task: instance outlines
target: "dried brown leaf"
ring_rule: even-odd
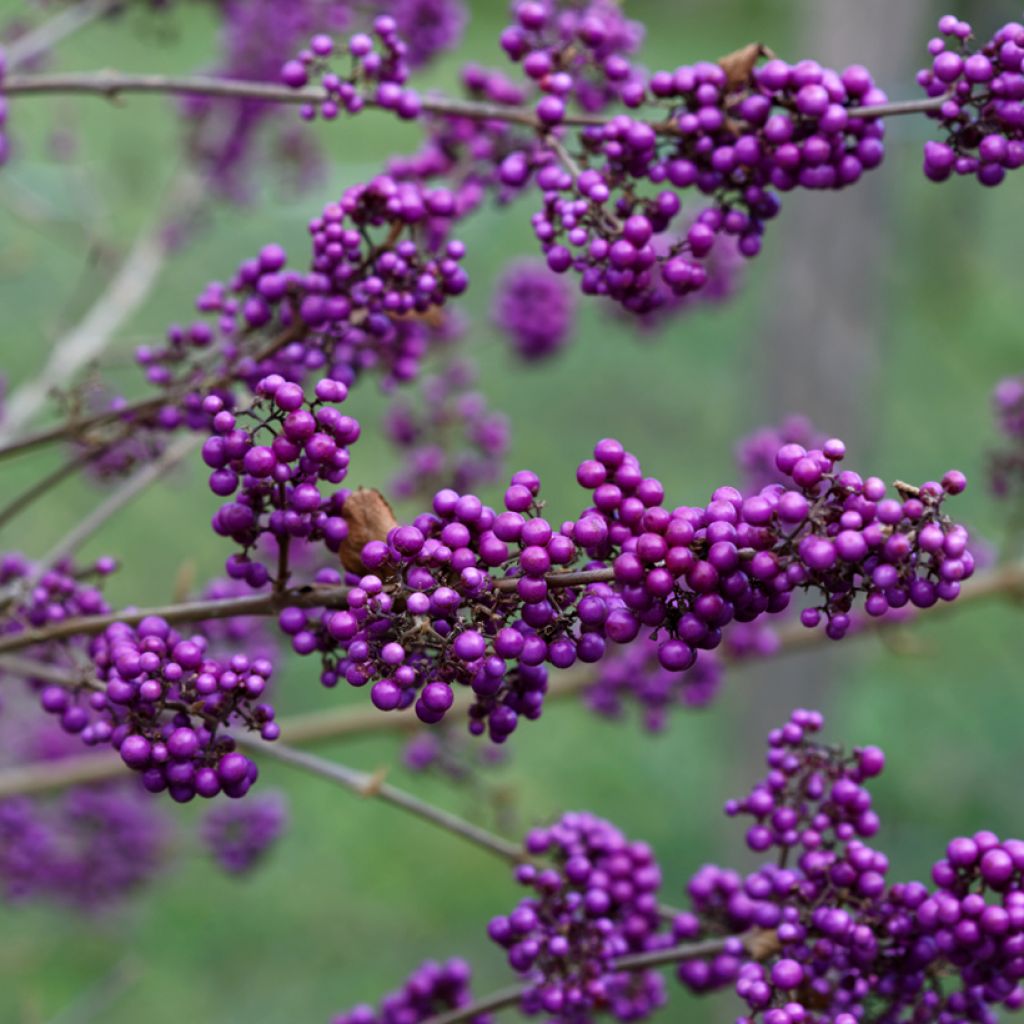
[[[399,524],[391,507],[382,494],[374,489],[358,488],[347,497],[341,513],[349,528],[348,535],[341,545],[339,553],[341,562],[347,571],[362,575],[366,572],[361,557],[362,548],[371,540],[385,541],[389,531]]]
[[[752,958],[756,960],[763,960],[776,953],[782,948],[777,932],[773,929],[758,929],[753,932],[745,942],[746,947]]]
[[[740,48],[720,58],[717,63],[726,72],[729,90],[733,90],[741,88],[751,83],[753,70],[759,60],[763,57],[774,57],[772,51],[761,43],[754,42]]]

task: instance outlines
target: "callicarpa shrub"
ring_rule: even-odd
[[[574,696],[602,717],[636,717],[650,733],[666,729],[673,709],[712,706],[735,664],[898,624],[1022,588],[1024,565],[987,563],[956,510],[967,477],[936,457],[929,481],[884,480],[800,415],[740,440],[736,466],[701,493],[673,493],[624,445],[611,407],[586,450],[567,453],[563,472],[578,485],[575,503],[550,501],[535,470],[505,465],[518,415],[492,409],[480,391],[464,309],[474,214],[492,207],[533,234],[532,254],[510,254],[485,305],[513,353],[540,374],[569,342],[588,344],[574,317],[582,309],[664,330],[697,304],[728,300],[792,190],[845,190],[883,163],[888,118],[919,118],[928,179],[970,176],[991,187],[1024,163],[1024,25],[1011,21],[982,44],[957,16],[943,16],[918,80],[925,96],[891,103],[868,68],[786,60],[753,43],[720,59],[652,70],[643,62],[644,27],[616,0],[514,0],[487,65],[465,63],[457,96],[417,87],[419,69],[460,42],[469,12],[460,0],[246,0],[206,4],[219,21],[216,63],[195,76],[163,73],[157,46],[148,73],[50,70],[51,49],[95,18],[132,19],[131,4],[70,4],[0,49],[0,164],[18,170],[20,106],[67,94],[172,96],[187,164],[208,195],[255,204],[255,170],[269,162],[301,183],[329,173],[312,133],[385,112],[420,140],[310,212],[303,246],[267,243],[200,289],[191,312],[136,348],[132,377],[61,350],[52,365],[61,407],[52,425],[28,429],[39,404],[20,381],[3,387],[0,459],[52,450],[70,462],[3,500],[3,527],[79,468],[96,508],[42,556],[0,555],[0,727],[0,884],[11,902],[47,897],[95,913],[161,876],[181,840],[177,804],[210,801],[197,842],[230,875],[256,868],[295,813],[258,781],[269,758],[416,815],[506,862],[519,895],[480,929],[507,964],[512,985],[494,994],[473,990],[471,964],[458,958],[418,965],[393,993],[337,1015],[338,1024],[484,1023],[504,1011],[565,1023],[651,1018],[674,994],[733,990],[743,1024],[982,1023],[1024,1005],[1024,842],[981,831],[952,839],[924,881],[894,881],[870,787],[886,763],[876,745],[846,749],[823,742],[821,714],[800,708],[768,735],[767,774],[727,807],[757,865],[699,867],[683,890],[666,882],[655,850],[594,810],[567,811],[513,841],[372,775],[301,750],[305,740],[380,730],[414,730],[403,756],[412,769],[469,785],[541,718],[550,701]],[[112,553],[88,562],[78,549],[133,498],[183,460],[201,468],[218,505],[209,523],[224,567],[213,579],[187,579],[169,605],[114,604],[109,584],[144,571]],[[990,455],[993,490],[1017,492],[1024,472],[1024,378],[1008,377],[994,389],[1000,447]],[[291,720],[276,713],[283,662],[312,687],[360,690],[361,707]],[[368,488],[378,439],[395,447],[402,467],[388,494]],[[352,398],[374,382],[389,398],[383,423],[370,423]],[[171,255],[193,228],[184,197],[162,243]],[[413,848],[389,848],[392,872],[416,870]],[[173,3],[136,4],[159,22]]]

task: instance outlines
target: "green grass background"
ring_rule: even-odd
[[[91,919],[36,905],[0,910],[0,1021],[44,1022],[68,1007],[84,1008],[93,985],[123,968],[131,979],[96,1019],[112,1024],[319,1022],[357,1001],[377,999],[425,957],[460,954],[474,961],[481,993],[509,981],[501,956],[485,939],[484,924],[516,899],[507,870],[488,856],[401,814],[268,765],[262,785],[284,787],[291,798],[293,826],[265,868],[245,880],[225,879],[195,848],[196,807],[177,808],[184,838],[163,879],[126,907]],[[769,713],[780,721],[790,709],[772,691],[812,693],[830,716],[830,736],[887,747],[890,767],[875,788],[895,877],[924,876],[952,833],[984,827],[1022,833],[1020,609],[986,606],[922,625],[898,652],[874,640],[851,642],[837,653],[732,672],[721,698],[709,711],[677,715],[665,735],[650,739],[631,723],[609,724],[563,704],[517,734],[502,776],[522,825],[577,807],[589,808],[655,845],[665,870],[665,900],[679,903],[687,876],[706,859],[745,866],[740,828],[724,820],[720,804],[752,779],[762,753],[752,741]],[[679,502],[696,502],[733,477],[732,446],[739,434],[785,413],[747,371],[778,295],[772,277],[791,214],[830,197],[793,197],[734,303],[683,318],[658,339],[641,338],[588,303],[574,347],[541,371],[515,366],[488,324],[489,283],[510,253],[531,251],[527,206],[481,214],[463,228],[474,286],[466,300],[485,393],[514,420],[511,469],[528,466],[541,472],[550,508],[572,514],[580,500],[572,469],[600,435],[619,436]],[[957,465],[974,481],[956,510],[980,532],[998,542],[1005,513],[985,493],[983,452],[993,439],[988,394],[997,377],[1024,370],[1020,329],[1022,193],[1017,179],[989,192],[962,181],[931,187],[919,173],[921,124],[894,127],[883,176],[891,217],[873,257],[881,263],[886,313],[877,337],[883,369],[864,406],[864,444],[851,454],[850,464],[889,478],[926,479]],[[164,99],[135,97],[115,106],[88,99],[34,99],[12,105],[16,157],[0,178],[0,365],[14,383],[38,368],[51,341],[81,314],[156,206],[178,163],[178,123]],[[267,170],[258,207],[217,207],[105,360],[129,382],[131,346],[189,315],[196,290],[271,239],[303,252],[305,220],[344,187],[373,173],[388,153],[416,145],[416,129],[372,115],[311,129],[332,156],[328,181],[312,194],[290,195]],[[113,553],[127,566],[110,587],[114,603],[165,601],[184,562],[215,574],[227,551],[205,525],[216,505],[196,465],[149,493],[87,546],[90,554]],[[652,24],[648,63],[662,67],[715,55],[761,38],[786,57],[800,54],[793,6],[769,0],[638,0],[629,7]],[[170,17],[135,15],[90,29],[60,48],[58,68],[188,71],[211,62],[215,25],[199,5],[183,5]],[[0,537],[2,547],[40,554],[96,500],[94,489],[71,482]],[[350,401],[368,427],[355,452],[353,481],[383,486],[395,466],[373,431],[383,403],[365,386]],[[310,661],[285,667],[277,698],[284,712],[366,701],[363,693],[320,691]],[[466,56],[493,61],[504,3],[474,0]],[[462,813],[488,820],[489,811],[471,793],[394,769],[395,780]],[[381,739],[328,746],[324,752],[368,770],[398,761],[399,740]],[[731,998],[693,1004],[677,991],[661,1019],[723,1020],[735,1015]],[[0,494],[16,494],[53,456],[2,464]],[[78,150],[67,164],[54,160],[47,142],[54,131],[71,132]],[[450,88],[459,64],[453,59],[430,71],[430,83]],[[889,90],[912,96],[914,63]],[[27,6],[2,0],[0,23]]]

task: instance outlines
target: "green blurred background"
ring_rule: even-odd
[[[790,195],[736,301],[690,314],[653,339],[586,303],[573,347],[539,370],[516,366],[487,321],[491,282],[509,254],[530,252],[529,205],[482,213],[459,230],[469,247],[471,343],[489,400],[513,418],[512,468],[535,468],[555,516],[574,514],[581,498],[572,471],[600,435],[619,436],[679,503],[703,501],[714,486],[734,480],[734,440],[754,427],[800,410],[852,442],[850,466],[890,478],[927,479],[959,466],[973,482],[955,509],[980,535],[1001,544],[1006,513],[986,494],[985,450],[994,440],[988,396],[997,378],[1024,370],[1020,330],[1021,188],[1016,179],[988,192],[967,181],[930,186],[918,171],[927,125],[915,118],[891,124],[886,163],[844,196]],[[504,865],[397,812],[267,764],[262,785],[288,791],[293,825],[263,869],[243,880],[224,878],[193,841],[197,807],[175,808],[183,836],[163,879],[127,906],[91,919],[37,906],[4,908],[0,933],[0,1021],[80,1020],[95,985],[121,977],[115,1000],[96,1018],[108,1022],[320,1022],[357,1001],[378,999],[424,958],[464,955],[474,962],[479,993],[509,982],[501,955],[484,937],[485,922],[517,898]],[[923,877],[951,834],[986,826],[1006,835],[1023,831],[1019,608],[974,606],[884,645],[876,638],[731,672],[718,703],[704,712],[676,714],[664,736],[649,738],[633,722],[608,723],[563,702],[517,732],[500,781],[519,829],[570,808],[589,808],[655,845],[665,872],[664,899],[678,904],[688,875],[705,860],[747,866],[740,830],[719,809],[760,770],[762,732],[800,702],[826,710],[832,738],[885,746],[890,766],[875,788],[894,877]],[[39,368],[50,343],[79,318],[158,205],[179,164],[179,122],[163,98],[133,97],[115,105],[88,99],[33,99],[11,105],[16,156],[0,178],[0,365],[14,384]],[[869,63],[893,97],[908,97],[939,7],[923,1],[628,0],[628,10],[651,27],[645,56],[653,68],[717,56],[754,39],[783,55]],[[372,174],[390,153],[417,145],[417,129],[371,114],[310,129],[331,156],[328,180],[313,192],[295,196],[267,168],[258,205],[240,209],[217,203],[103,362],[120,380],[132,381],[131,347],[190,315],[195,292],[271,239],[301,254],[306,219],[349,184]],[[114,553],[127,567],[109,587],[113,603],[166,601],[184,563],[215,575],[227,551],[205,525],[216,506],[197,464],[153,490],[88,544],[87,554]],[[60,47],[55,68],[183,71],[210,66],[216,47],[215,24],[202,4],[156,18],[139,13],[90,28]],[[323,752],[366,770],[394,764],[393,780],[466,815],[493,825],[493,812],[474,791],[403,771],[398,738],[328,745]],[[0,547],[39,555],[96,500],[95,489],[73,482],[3,533]],[[429,84],[452,89],[461,58],[499,63],[495,40],[505,12],[501,0],[471,0],[472,20],[462,53],[430,69]],[[384,402],[367,385],[349,403],[367,427],[354,455],[353,482],[384,486],[396,465],[374,433]],[[284,712],[366,702],[365,693],[321,691],[309,660],[283,669],[276,702]],[[696,1004],[676,990],[660,1020],[726,1020],[736,1012],[730,996]],[[57,462],[44,455],[2,464],[0,486],[6,499]],[[957,9],[987,33],[1013,6],[980,1]],[[2,0],[0,24],[35,7]],[[55,132],[76,149],[68,161],[53,157]]]

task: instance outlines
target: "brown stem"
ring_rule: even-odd
[[[277,615],[284,607],[319,608],[343,607],[348,591],[347,586],[326,586],[308,585],[282,591],[235,598],[188,602],[142,608],[127,608],[101,615],[71,618],[49,626],[0,637],[0,654],[15,651],[42,642],[78,635],[95,635],[118,621],[134,626],[149,616],[161,617],[170,623],[176,623],[250,615]],[[546,579],[549,586],[555,588],[571,587],[614,579],[613,569],[601,569],[549,574]],[[494,589],[505,592],[515,590],[519,576],[496,580]]]
[[[28,582],[30,587],[51,567],[70,555],[119,511],[178,464],[199,446],[200,438],[194,434],[179,439],[155,460],[144,465],[128,478],[88,515],[79,521],[64,538],[40,559]]]
[[[143,413],[155,410],[173,399],[167,395],[162,394],[128,403],[118,410],[111,410],[85,417],[74,417],[59,425],[41,430],[12,442],[0,448],[0,460],[26,452],[69,437],[96,427],[109,425],[138,413]]]
[[[383,713],[374,708],[336,708],[291,717],[281,721],[282,734],[292,743],[306,744],[356,735],[417,730],[421,725],[411,712]],[[97,778],[116,778],[124,769],[119,759],[95,755],[57,762],[23,766],[0,772],[0,798],[22,792],[39,792]],[[1024,598],[1024,562],[1016,562],[978,575],[967,584],[957,601],[932,608],[928,615],[933,615],[941,609],[952,610],[963,605],[1003,596]],[[777,630],[779,645],[772,654],[738,658],[723,651],[720,656],[727,664],[760,661],[831,643],[823,631],[807,629],[794,621]],[[83,683],[81,674],[30,659],[4,655],[0,660],[0,671],[27,678],[37,678],[70,688]],[[585,665],[554,674],[545,701],[559,700],[577,696],[593,683],[592,675]],[[870,619],[861,630],[850,634],[848,639],[873,635],[908,623],[882,619]],[[207,608],[230,602],[205,602]],[[107,763],[105,772],[97,767],[99,760]],[[467,710],[461,705],[457,713],[464,716]],[[149,615],[160,609],[149,609]],[[228,614],[246,614],[235,611]]]
[[[0,654],[12,652],[43,642],[78,635],[96,635],[117,621],[134,626],[147,616],[157,616],[171,623],[176,623],[250,615],[273,615],[290,606],[305,608],[344,608],[348,587],[308,585],[276,593],[258,594],[246,597],[189,602],[137,609],[123,609],[102,615],[72,618],[47,626],[0,637]],[[1024,560],[979,574],[965,583],[957,600],[936,606],[927,613],[933,616],[939,608],[953,609],[997,595],[1011,595],[1024,592]],[[549,586],[556,588],[579,586],[614,579],[614,570],[606,568],[547,574],[545,579]],[[780,630],[779,635],[790,650],[816,646],[825,641],[824,633],[793,623]],[[514,591],[520,577],[508,577],[493,582],[494,590]],[[863,630],[873,632],[898,624],[887,619],[870,619]]]
[[[268,757],[330,781],[361,796],[377,799],[406,811],[444,830],[462,837],[513,864],[522,862],[526,857],[521,846],[488,831],[384,781],[381,777],[359,771],[333,761],[277,743],[269,743],[248,737],[236,737],[237,744],[263,757]]]
[[[219,372],[208,380],[188,380],[157,395],[134,401],[114,410],[110,410],[87,417],[75,417],[63,423],[16,440],[0,448],[0,460],[5,459],[84,432],[99,427],[111,425],[123,420],[122,436],[126,436],[134,427],[131,417],[153,411],[175,402],[190,391],[215,389],[231,382],[231,371]],[[299,336],[303,328],[301,321],[297,321],[282,330],[257,351],[246,355],[258,362],[268,358]]]
[[[177,76],[157,74],[128,74],[110,70],[90,72],[10,75],[5,79],[4,93],[9,96],[24,96],[48,94],[75,94],[94,95],[111,99],[126,93],[172,94],[260,100],[286,104],[317,104],[329,98],[327,91],[315,85],[296,90],[276,84],[200,76]],[[531,108],[509,106],[437,96],[421,98],[421,109],[432,114],[519,124],[541,131],[546,128]],[[850,116],[859,118],[897,116],[937,110],[944,98],[938,98],[897,102],[850,110]],[[599,115],[569,114],[561,124],[574,127],[603,127],[608,119]],[[677,134],[675,125],[664,121],[650,123],[661,134]],[[374,101],[368,99],[366,106],[375,107]]]
[[[93,457],[90,453],[78,454],[66,460],[50,473],[40,479],[23,492],[19,494],[0,510],[0,530],[21,513],[81,468]]]

